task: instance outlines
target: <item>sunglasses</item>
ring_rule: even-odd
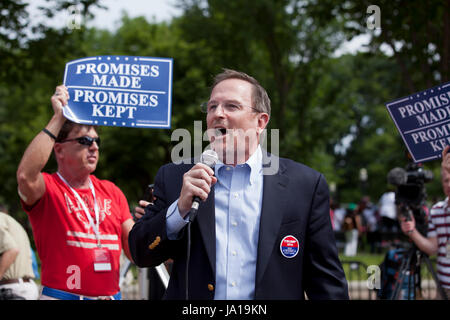
[[[90,146],[95,142],[96,142],[98,147],[100,147],[100,137],[94,138],[87,136],[82,136],[84,137],[80,137],[72,139],[67,139],[60,142],[61,143],[63,143],[71,141],[76,141],[80,144],[83,145]]]

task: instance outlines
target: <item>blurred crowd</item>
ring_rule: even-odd
[[[364,196],[357,202],[342,204],[333,199],[330,200],[330,216],[333,228],[338,243],[338,247],[343,248],[343,252],[345,256],[355,256],[359,248],[372,253],[381,253],[382,249],[392,244],[400,241],[401,234],[396,212],[395,195],[395,191],[386,191],[375,204],[369,196]]]

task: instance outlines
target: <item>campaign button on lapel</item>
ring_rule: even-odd
[[[280,246],[280,250],[283,256],[287,258],[293,258],[298,254],[299,250],[299,242],[294,236],[290,235],[284,237],[281,241]]]

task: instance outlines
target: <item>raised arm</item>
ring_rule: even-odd
[[[67,105],[69,97],[67,88],[62,85],[56,88],[55,94],[51,97],[51,101],[54,112],[54,114],[44,129],[49,133],[42,131],[34,138],[25,151],[20,163],[17,171],[18,191],[20,197],[25,204],[32,205],[38,201],[43,195],[45,191],[45,185],[41,171],[47,163],[52,151],[55,141],[55,139],[50,135],[57,136],[65,121],[63,114],[63,106]]]

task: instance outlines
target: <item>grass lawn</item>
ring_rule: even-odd
[[[339,259],[343,262],[356,261],[363,263],[368,266],[371,265],[378,265],[382,263],[384,259],[385,255],[385,253],[375,254],[365,253],[361,253],[353,257],[349,257],[345,256],[342,254],[339,255]]]

